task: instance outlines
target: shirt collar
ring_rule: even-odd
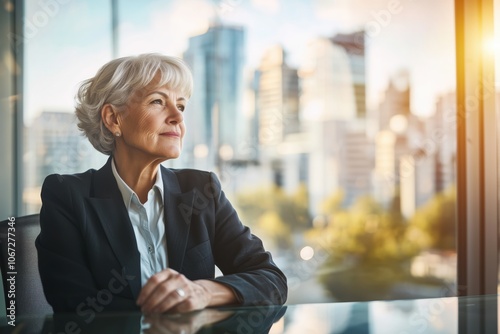
[[[138,198],[136,194],[125,182],[120,176],[117,171],[114,161],[112,158],[111,166],[113,175],[117,183],[119,189],[122,195],[123,200],[127,210],[130,208],[130,204],[134,195]],[[159,167],[157,171],[156,180],[152,188],[156,188],[160,194],[161,202],[162,204],[164,201],[164,191],[162,177],[161,168]]]

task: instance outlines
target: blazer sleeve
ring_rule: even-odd
[[[215,262],[225,276],[215,278],[215,280],[230,286],[236,293],[241,305],[245,306],[262,305],[283,305],[287,298],[287,281],[285,276],[273,261],[270,253],[265,250],[261,240],[251,233],[250,229],[242,224],[236,212],[222,190],[220,183],[215,174],[210,173],[213,189],[216,189],[214,196],[215,204],[215,231],[213,251]]]
[[[50,175],[45,180],[41,191],[42,205],[40,216],[40,223],[41,231],[35,242],[38,253],[38,265],[44,291],[47,300],[55,312],[76,312],[84,316],[91,316],[91,303],[99,297],[98,293],[103,290],[98,288],[94,278],[89,268],[89,260],[86,255],[85,246],[85,207],[82,194],[83,189],[79,189],[75,182],[71,182],[75,176]],[[94,309],[98,311],[130,310],[137,309],[134,301],[114,294],[112,299]]]

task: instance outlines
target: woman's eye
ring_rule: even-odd
[[[163,105],[163,101],[161,99],[158,99],[154,100],[150,103],[155,104]]]
[[[185,106],[183,105],[177,105],[178,110],[183,111],[185,110]]]

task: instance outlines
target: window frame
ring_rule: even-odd
[[[22,214],[23,210],[22,192],[23,188],[23,154],[24,150],[23,143],[23,96],[24,42],[23,32],[24,0],[14,0],[2,5],[0,16],[1,45],[3,58],[0,79],[0,103],[1,107],[0,120],[0,139],[5,144],[1,145],[0,152],[3,169],[0,175],[0,182],[2,189],[0,196],[0,212],[4,220],[9,216]]]
[[[494,56],[484,51],[485,42],[494,34],[493,0],[455,0],[455,9],[457,73],[457,262],[457,294],[466,296],[473,295],[496,294],[498,283],[498,215],[497,120],[495,109],[495,99]]]
[[[498,118],[495,108],[495,70],[494,55],[485,51],[486,42],[494,36],[494,0],[455,0],[456,51],[457,67],[457,230],[456,238],[457,246],[457,295],[462,296],[485,295],[497,295],[498,285],[498,126]],[[498,298],[482,298],[473,303],[466,299],[459,299],[459,310],[458,327],[460,333],[496,333],[498,329]]]

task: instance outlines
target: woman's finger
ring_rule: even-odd
[[[179,274],[174,270],[170,269],[166,269],[152,276],[146,283],[142,288],[137,300],[137,305],[142,306],[145,302],[151,295],[156,288],[161,284],[166,281],[170,279],[174,276]]]

